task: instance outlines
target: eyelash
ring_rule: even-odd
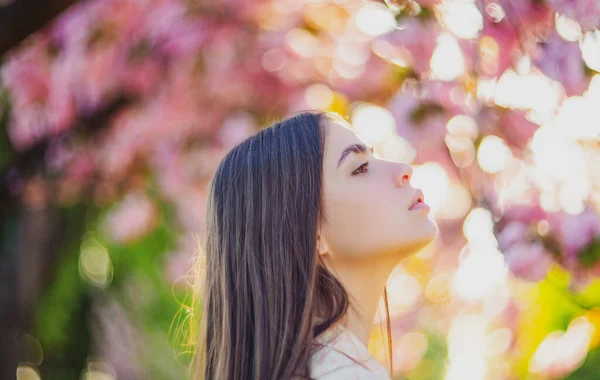
[[[363,172],[357,173],[358,170],[364,167],[368,169],[369,161],[366,161],[355,170],[352,174],[352,175],[356,175],[365,173],[367,172]]]

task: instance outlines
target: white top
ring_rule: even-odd
[[[368,350],[368,348],[349,330],[337,323],[321,334],[316,339],[319,343],[328,345],[319,349],[312,357],[310,363],[311,368],[310,373],[311,377],[318,380],[391,380],[389,372]],[[344,353],[366,366],[366,369],[343,354]]]

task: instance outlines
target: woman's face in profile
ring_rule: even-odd
[[[351,125],[343,120],[336,121],[326,120],[324,126],[329,134],[326,145],[323,166],[324,206],[328,219],[322,226],[321,237],[325,239],[326,249],[335,261],[360,261],[377,257],[387,257],[398,261],[419,251],[437,236],[437,225],[428,217],[429,209],[425,204],[410,208],[418,197],[422,197],[422,193],[410,185],[412,167],[407,164],[375,158],[370,151],[370,146],[359,139],[354,133]],[[355,153],[343,154],[344,150],[354,144],[363,144],[368,149],[363,153]],[[362,165],[368,160],[368,165]]]

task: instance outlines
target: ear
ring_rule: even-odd
[[[317,243],[318,251],[319,255],[325,255],[329,252],[329,248],[327,243],[325,239],[322,234],[319,234],[318,236]]]

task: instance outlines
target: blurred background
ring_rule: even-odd
[[[396,380],[600,379],[600,29],[600,2],[591,0],[302,0],[0,0],[0,379],[184,379],[190,355],[186,334],[192,259],[204,229],[206,185],[218,163],[233,146],[278,119],[304,109],[331,110],[349,119],[359,137],[373,144],[376,156],[415,165],[413,185],[422,187],[440,229],[440,239],[396,268],[388,283]],[[376,318],[369,348],[385,363],[384,338]]]

